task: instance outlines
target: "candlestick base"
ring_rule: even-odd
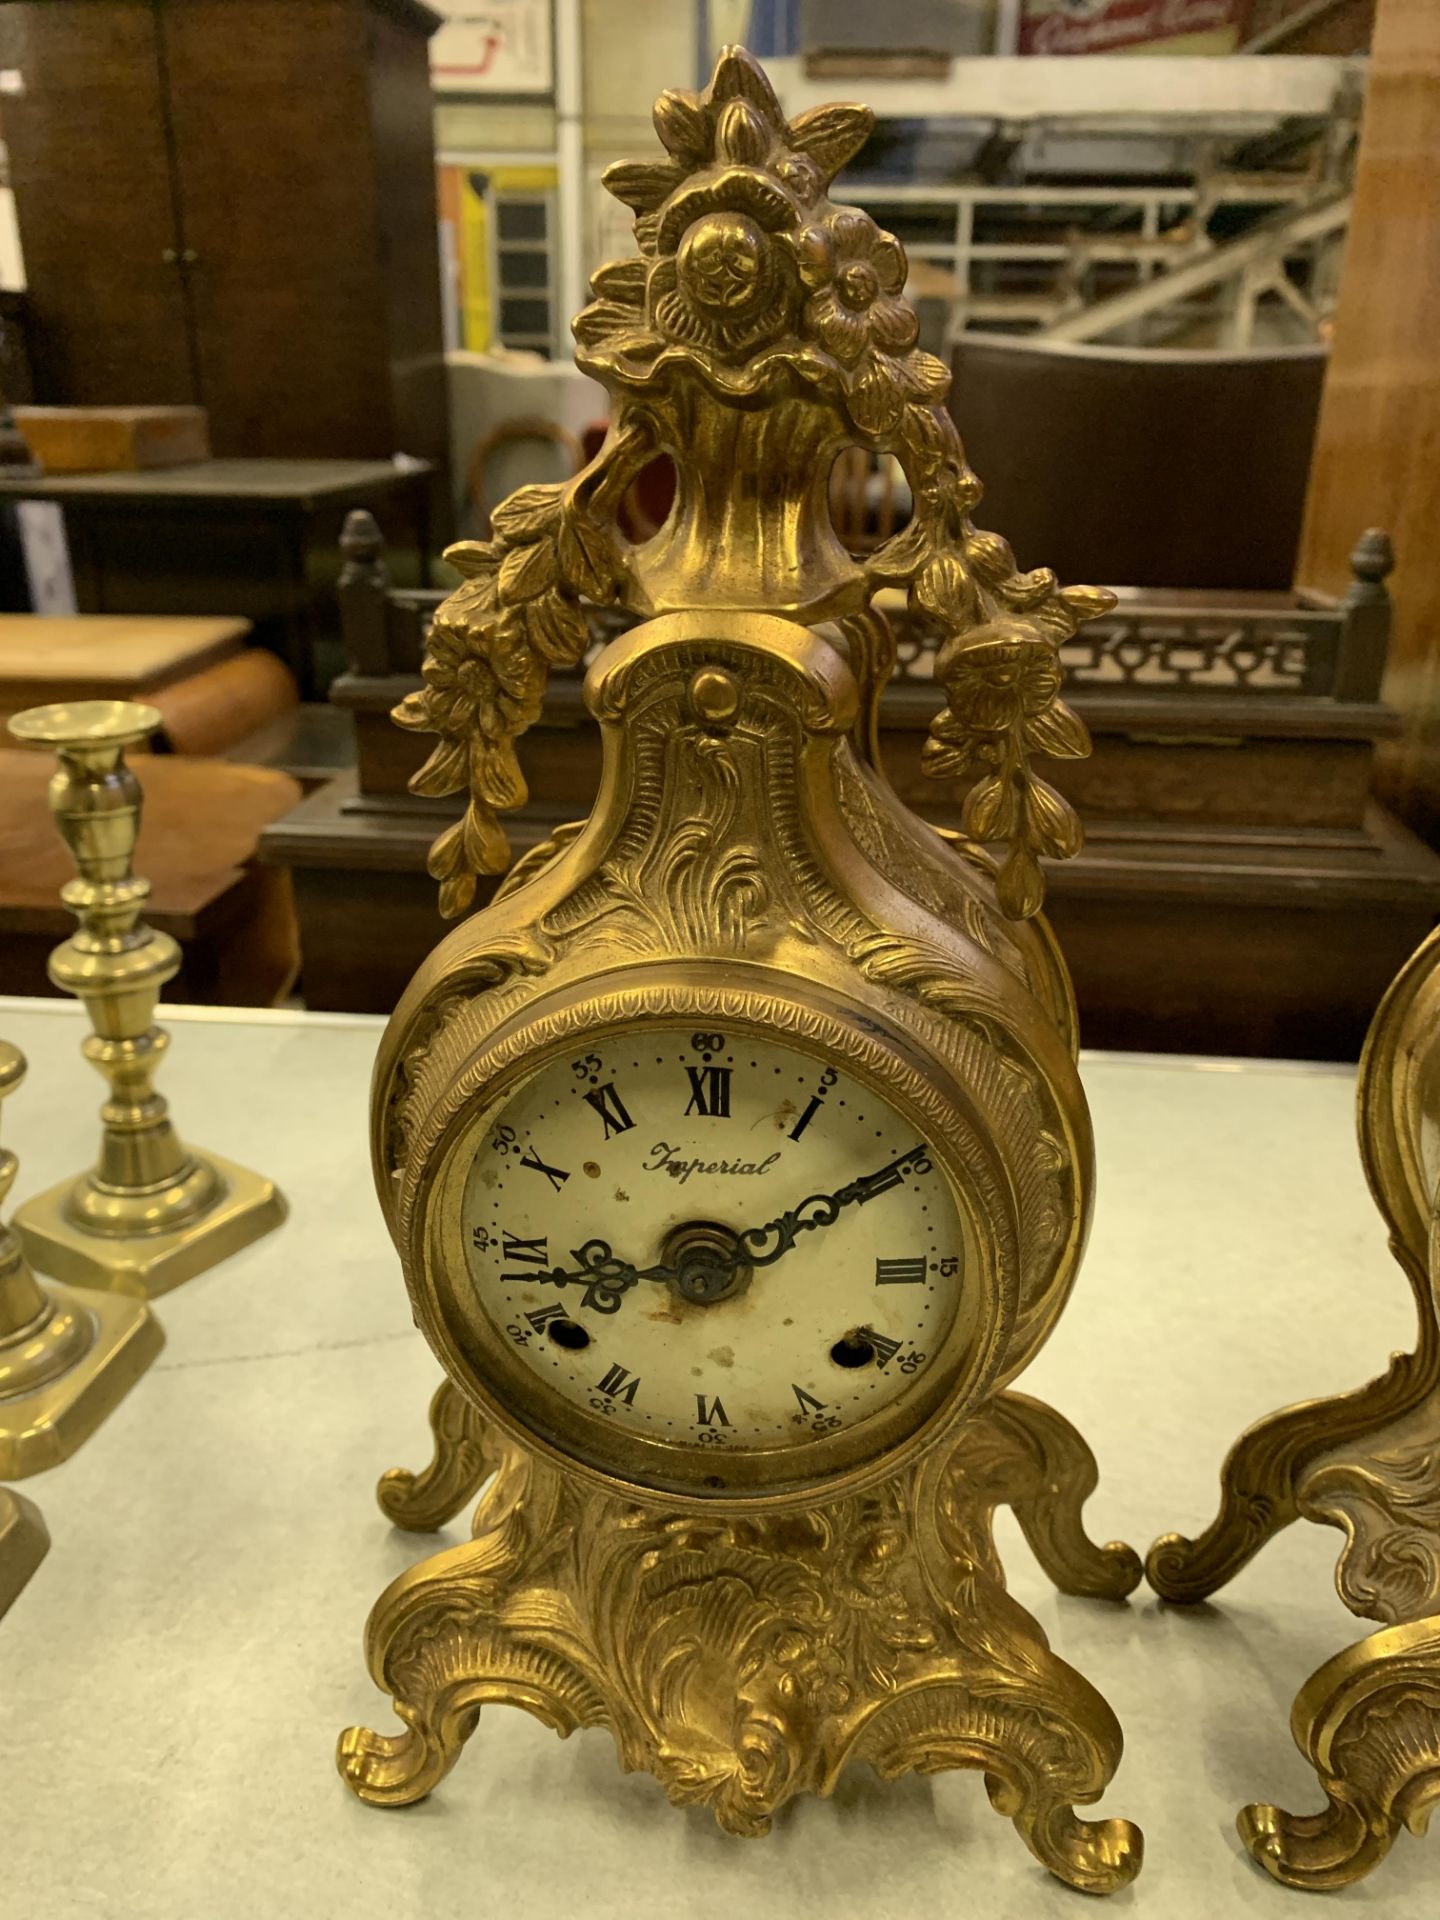
[[[19,1479],[54,1466],[71,1456],[115,1408],[156,1357],[164,1343],[163,1331],[142,1303],[95,1293],[77,1293],[62,1285],[48,1285],[42,1290],[54,1309],[50,1323],[63,1320],[74,1326],[82,1338],[89,1333],[88,1344],[66,1368],[12,1394],[0,1395],[0,1479]],[[23,1383],[26,1368],[18,1363],[10,1374]]]
[[[179,1227],[126,1234],[101,1233],[76,1218],[82,1200],[86,1215],[94,1216],[97,1189],[90,1176],[68,1179],[30,1199],[16,1212],[12,1224],[32,1265],[75,1287],[106,1290],[144,1300],[154,1298],[205,1272],[279,1226],[286,1216],[286,1202],[272,1181],[215,1154],[195,1155],[197,1165],[214,1172],[219,1194],[202,1214]]]
[[[49,1549],[49,1536],[40,1512],[32,1502],[6,1488],[0,1487],[0,1617],[4,1616],[28,1582]]]

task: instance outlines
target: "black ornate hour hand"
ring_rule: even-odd
[[[618,1311],[625,1292],[643,1277],[652,1277],[651,1270],[643,1271],[615,1256],[608,1242],[599,1239],[589,1241],[579,1248],[572,1250],[572,1257],[578,1264],[578,1272],[557,1268],[527,1276],[542,1284],[585,1286],[580,1305],[606,1314]]]

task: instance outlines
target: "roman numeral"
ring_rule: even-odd
[[[691,1099],[685,1110],[686,1115],[693,1113],[706,1117],[730,1117],[730,1091],[731,1071],[730,1067],[712,1066],[703,1067],[687,1066],[687,1071],[691,1092]]]
[[[502,1259],[532,1266],[544,1266],[548,1264],[548,1241],[546,1237],[533,1238],[518,1238],[505,1230],[502,1245]],[[506,1274],[505,1278],[524,1279],[523,1275],[510,1276]]]
[[[586,1093],[583,1098],[600,1116],[604,1125],[604,1139],[608,1141],[611,1136],[631,1129],[634,1123],[612,1082]]]
[[[823,1102],[818,1096],[812,1096],[788,1136],[793,1141],[799,1140]]]
[[[882,1369],[899,1351],[902,1343],[880,1334],[871,1329],[864,1329],[863,1337],[875,1351],[877,1364]]]
[[[639,1376],[631,1376],[626,1368],[618,1364],[612,1364],[598,1384],[598,1390],[612,1397],[625,1400],[627,1404],[633,1406],[639,1383]]]
[[[566,1310],[561,1304],[553,1304],[540,1309],[526,1312],[525,1318],[537,1333],[541,1333],[552,1320],[566,1318]]]
[[[559,1191],[570,1176],[568,1171],[548,1165],[538,1154],[532,1145],[520,1159],[520,1165],[545,1174],[555,1191]]]
[[[903,1183],[903,1175],[900,1170],[892,1165],[878,1173],[865,1178],[862,1183],[862,1191],[857,1195],[858,1203],[862,1205]]]
[[[806,1415],[823,1411],[827,1403],[823,1402],[807,1392],[797,1384],[792,1384],[792,1391],[796,1398],[800,1408],[801,1413]]]
[[[717,1395],[708,1403],[704,1394],[696,1394],[698,1424],[707,1428],[715,1424],[729,1428],[731,1424],[720,1399]]]
[[[922,1257],[897,1259],[876,1259],[875,1284],[909,1284],[924,1283],[926,1276],[926,1260]]]

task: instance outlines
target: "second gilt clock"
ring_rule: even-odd
[[[1040,857],[1074,853],[1079,826],[1033,760],[1086,752],[1084,729],[1060,700],[1059,644],[1109,597],[1016,569],[1006,545],[968,520],[979,495],[945,406],[947,371],[918,347],[900,245],[827,189],[872,126],[867,109],[835,105],[786,120],[760,67],[730,49],[703,94],[665,93],[655,108],[665,158],[611,168],[605,184],[635,210],[639,253],[596,274],[576,358],[612,395],[612,430],[593,464],[566,486],[524,488],[494,514],[494,539],[450,551],[466,580],[437,613],[419,691],[396,717],[439,738],[415,786],[467,799],[431,856],[446,912],[459,915],[509,852],[496,815],[526,798],[515,742],[539,713],[548,669],[587,651],[586,601],[629,609],[641,622],[593,659],[585,695],[604,737],[604,775],[593,815],[529,855],[425,963],[393,1016],[377,1062],[372,1119],[376,1178],[418,1320],[448,1376],[432,1407],[436,1460],[382,1481],[381,1505],[402,1526],[437,1527],[483,1487],[471,1540],[425,1560],[381,1595],[367,1630],[370,1663],[405,1731],[343,1735],[340,1769],[363,1800],[403,1804],[433,1789],[492,1702],[523,1706],[558,1730],[608,1726],[621,1756],[740,1835],[765,1833],[778,1806],[866,1760],[884,1775],[972,1766],[1045,1865],[1074,1886],[1111,1892],[1139,1871],[1140,1835],[1127,1820],[1076,1815],[1106,1789],[1122,1750],[1115,1716],[1005,1591],[990,1520],[1008,1502],[1048,1571],[1067,1592],[1124,1597],[1141,1571],[1127,1547],[1092,1545],[1080,1522],[1095,1463],[1060,1415],[1009,1388],[1055,1323],[1076,1274],[1091,1207],[1092,1149],[1067,972],[1043,921]],[[894,650],[873,595],[898,586],[944,634],[936,665],[945,700],[925,752],[933,772],[970,778],[964,838],[942,838],[901,806],[877,762],[875,716]],[[830,468],[853,446],[899,460],[915,500],[906,530],[864,557],[841,546],[828,514]],[[675,464],[676,504],[653,540],[627,543],[616,510],[633,477],[659,453]]]

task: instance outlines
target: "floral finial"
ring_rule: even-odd
[[[804,619],[861,614],[879,586],[904,587],[914,612],[941,632],[936,675],[948,698],[923,753],[929,772],[966,783],[962,820],[975,841],[1000,844],[995,896],[1007,915],[1031,916],[1044,900],[1039,858],[1076,852],[1080,826],[1064,799],[1032,771],[1033,756],[1072,757],[1089,751],[1083,726],[1060,699],[1059,644],[1112,599],[1094,588],[1061,589],[1047,569],[1020,573],[1006,543],[968,518],[981,495],[947,406],[949,371],[919,346],[902,245],[862,210],[831,202],[831,181],[868,139],[874,119],[867,107],[837,103],[787,118],[761,66],[741,48],[726,49],[705,90],[662,93],[653,116],[664,154],[610,167],[604,185],[634,211],[637,255],[602,267],[592,278],[593,301],[574,319],[578,363],[611,393],[612,430],[590,466],[564,486],[524,488],[495,512],[491,542],[462,544],[447,555],[467,578],[436,615],[421,688],[395,710],[399,723],[440,737],[411,786],[425,795],[467,790],[466,814],[436,841],[429,858],[447,915],[470,907],[479,873],[502,871],[510,850],[497,816],[527,798],[514,742],[539,716],[549,667],[577,663],[589,640],[584,601],[646,610],[706,604],[715,590]],[[847,444],[898,460],[915,502],[909,526],[862,560],[843,551],[816,479]],[[670,453],[682,481],[670,522],[649,546],[632,547],[619,533],[618,506],[629,483],[657,452]],[[735,527],[752,527],[754,553],[710,560]],[[770,438],[743,435],[759,415]]]

